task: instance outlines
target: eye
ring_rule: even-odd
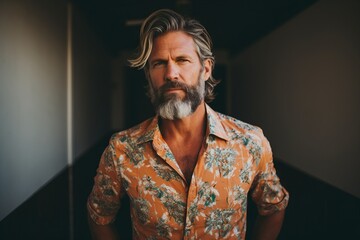
[[[176,61],[179,63],[186,63],[190,61],[186,58],[180,58]]]
[[[153,61],[152,67],[154,68],[159,67],[165,64],[165,62],[163,61],[155,61],[154,63]]]

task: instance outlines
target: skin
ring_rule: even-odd
[[[156,90],[168,81],[179,81],[192,86],[196,85],[199,78],[199,74],[201,74],[200,81],[205,81],[210,77],[212,68],[210,60],[205,60],[203,69],[197,53],[193,39],[185,33],[180,31],[174,31],[158,36],[154,41],[153,49],[148,61],[149,65],[148,71],[150,83]],[[206,131],[206,110],[204,100],[202,101],[195,111],[195,112],[185,118],[172,120],[160,119],[159,124],[160,130],[164,139],[169,146],[175,157],[187,183],[190,184],[199,153],[203,150],[203,142]],[[284,212],[282,211],[266,217],[258,216],[254,231],[254,239],[261,240],[276,239],[281,227],[284,216]],[[96,225],[89,217],[89,223],[94,239],[119,239],[115,229],[111,225],[107,226],[102,226]],[[170,89],[164,94],[176,94],[179,98],[183,98],[186,93],[180,89]],[[187,152],[182,150],[187,148]]]
[[[285,212],[285,210],[283,210],[268,216],[262,216],[258,215],[254,228],[252,240],[276,240],[278,235],[280,232],[284,218]]]
[[[114,225],[114,224],[103,225],[99,225],[95,223],[89,215],[88,216],[88,223],[90,230],[91,236],[93,240],[120,240],[119,234]]]
[[[158,89],[168,81],[178,81],[191,86],[196,85],[199,78],[199,74],[201,74],[201,80],[210,78],[211,70],[211,62],[208,60],[205,61],[203,71],[201,63],[196,51],[195,44],[192,37],[181,31],[167,33],[156,38],[154,42],[153,50],[149,59],[149,71],[150,83],[154,88]],[[181,119],[171,120],[161,119],[160,124],[160,130],[164,139],[169,146],[176,159],[181,170],[188,184],[190,184],[191,178],[197,159],[199,153],[202,147],[203,140],[205,135],[206,115],[204,100],[203,100],[193,114]],[[175,94],[180,98],[185,97],[185,92],[180,89],[171,89],[164,94]],[[187,148],[187,152],[182,150]]]

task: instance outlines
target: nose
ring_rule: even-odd
[[[178,80],[179,73],[179,69],[175,62],[171,61],[170,61],[167,63],[165,76],[166,80],[175,81],[173,80]]]

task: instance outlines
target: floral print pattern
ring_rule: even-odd
[[[191,183],[187,183],[169,147],[163,139],[158,126],[158,117],[146,121],[130,129],[113,135],[101,158],[93,189],[88,199],[88,210],[91,217],[96,223],[104,225],[114,221],[120,206],[120,199],[126,193],[130,199],[134,239],[245,239],[246,227],[246,216],[248,196],[257,204],[259,214],[266,215],[284,209],[287,205],[289,196],[287,192],[281,185],[273,165],[271,149],[260,128],[250,125],[225,115],[213,111],[210,107],[206,105],[208,121],[205,150],[198,158]]]

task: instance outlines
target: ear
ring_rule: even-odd
[[[206,82],[210,77],[212,72],[212,63],[210,59],[206,59],[204,62],[204,69],[202,75],[203,73],[203,78]]]

